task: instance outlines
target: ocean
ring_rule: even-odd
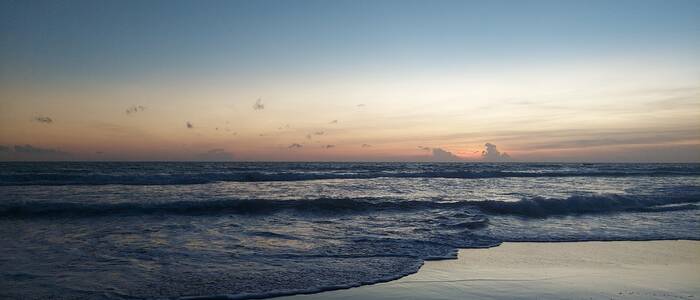
[[[258,298],[345,288],[395,279],[416,272],[426,260],[455,258],[458,248],[494,247],[505,241],[549,242],[682,239],[700,240],[700,164],[423,163],[339,163],[55,162],[0,162],[0,298],[45,299],[137,299],[203,297]]]

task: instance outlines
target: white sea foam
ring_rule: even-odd
[[[0,292],[0,298],[134,298],[221,297],[237,299],[254,298],[337,289],[390,280],[415,272],[425,260],[455,258],[457,248],[492,247],[504,241],[544,241],[700,239],[700,178],[698,165],[468,164],[186,164],[169,163],[115,164],[68,163],[44,164],[3,164],[0,188],[1,279],[5,287]],[[226,181],[243,174],[265,174],[243,180]]]

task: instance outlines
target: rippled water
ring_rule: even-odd
[[[561,164],[377,163],[0,163],[0,298],[168,298],[221,295],[243,298],[325,290],[393,279],[416,271],[425,259],[453,258],[458,247],[492,247],[503,241],[540,241],[700,239],[700,164]]]

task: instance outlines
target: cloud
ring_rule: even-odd
[[[338,124],[338,120],[337,119],[336,120],[332,120],[332,121],[328,123],[330,124]]]
[[[223,149],[219,148],[215,149],[213,149],[208,151],[204,153],[198,154],[196,157],[197,160],[206,161],[229,161],[233,160],[234,156],[232,153],[228,152]]]
[[[194,127],[194,125],[188,121],[186,123],[186,128],[191,129],[195,128]]]
[[[336,146],[334,145],[329,145],[331,144],[323,146],[322,147],[322,148],[327,149],[333,148]]]
[[[361,107],[359,108],[364,107],[367,105],[363,104],[358,104],[357,107]]]
[[[18,153],[29,154],[38,154],[59,155],[63,155],[68,153],[59,150],[47,148],[34,147],[34,146],[27,144],[23,145],[15,145],[14,147],[14,151]]]
[[[42,148],[26,144],[24,145],[20,145],[8,146],[0,145],[0,154],[3,159],[16,160],[61,160],[72,157],[70,153],[55,149],[49,148]]]
[[[507,161],[511,160],[511,158],[508,154],[504,152],[502,153],[498,150],[496,145],[490,143],[486,143],[485,145],[486,149],[482,152],[482,159],[485,161],[498,162],[503,161]]]
[[[266,107],[265,106],[262,102],[262,99],[260,98],[259,97],[253,105],[253,109],[256,110],[262,110]]]
[[[425,151],[431,151],[431,148],[429,147],[422,146],[418,146],[418,149]]]
[[[139,105],[135,105],[126,109],[125,112],[128,115],[142,111],[143,111],[147,108],[146,107]]]
[[[35,160],[39,161],[48,160],[62,160],[72,158],[72,154],[56,149],[38,147],[27,144],[24,145],[18,145],[10,146],[0,145],[0,157],[4,160],[8,159],[21,161],[26,160]]]
[[[364,148],[372,147],[372,145],[368,144],[362,144],[361,147]]]
[[[37,116],[33,118],[33,121],[46,124],[50,124],[53,123],[53,119],[47,116]]]
[[[308,133],[306,136],[307,139],[312,139],[313,135],[315,135],[320,136],[325,134],[325,132],[323,131],[314,131],[316,132]]]
[[[294,143],[288,146],[289,149],[301,148],[304,146],[298,143]]]
[[[444,150],[440,148],[432,148],[432,160],[437,161],[444,162],[457,161],[461,161],[462,159],[458,156],[448,151]]]

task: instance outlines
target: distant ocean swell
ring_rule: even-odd
[[[179,201],[159,203],[138,202],[118,203],[29,202],[0,204],[0,217],[13,218],[80,216],[84,217],[121,214],[131,215],[150,214],[266,214],[284,211],[293,211],[307,213],[334,214],[387,211],[405,211],[435,209],[477,209],[486,214],[500,214],[534,218],[561,215],[572,215],[619,212],[654,212],[697,209],[700,201],[700,190],[689,187],[684,194],[656,195],[599,194],[593,195],[574,195],[564,199],[539,197],[527,198],[511,202],[487,200],[479,201],[461,201],[451,202],[408,200],[385,198],[349,198],[345,199],[329,198],[294,200],[232,199],[201,201]]]
[[[339,173],[328,172],[318,173],[303,173],[281,172],[270,173],[254,172],[210,173],[188,174],[170,174],[158,175],[154,174],[140,175],[130,174],[126,175],[78,174],[18,174],[0,175],[0,186],[40,186],[91,185],[184,185],[203,184],[219,182],[273,182],[317,180],[350,179],[399,178],[430,178],[463,179],[514,178],[543,178],[566,177],[677,177],[700,176],[700,169],[675,171],[671,170],[601,171],[572,171],[534,172],[490,171],[453,171],[399,172],[395,173],[387,172]]]

